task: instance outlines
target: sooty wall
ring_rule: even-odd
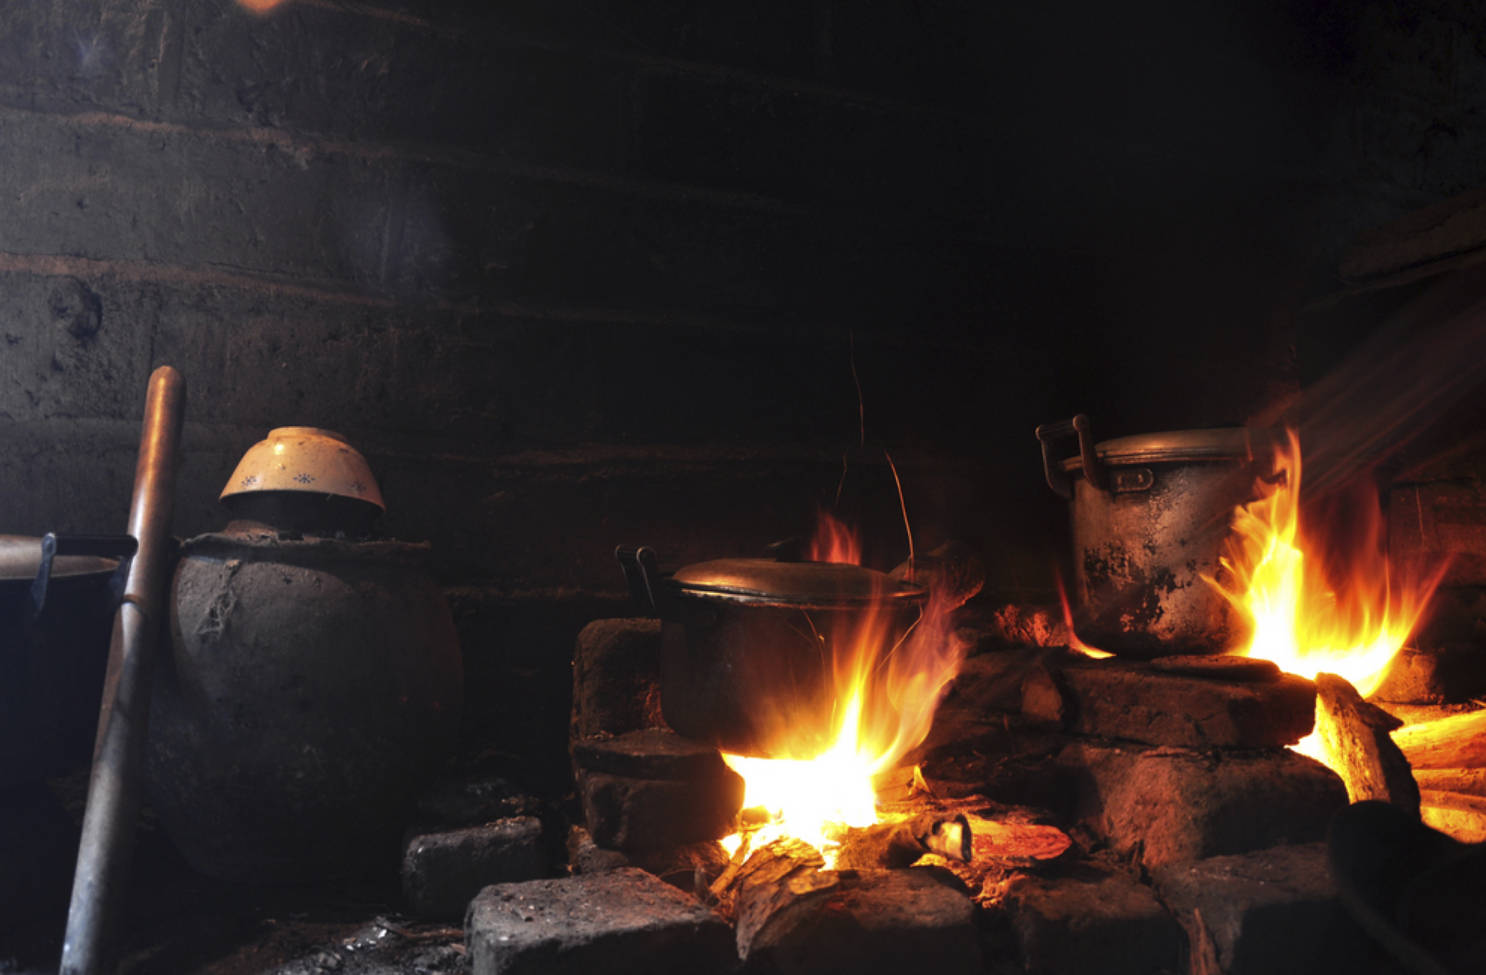
[[[756,549],[807,527],[817,505],[836,501],[867,530],[869,558],[887,567],[905,554],[885,447],[896,461],[920,546],[963,537],[983,550],[997,593],[1047,592],[1064,513],[1041,483],[1033,425],[1086,409],[1104,434],[1240,421],[1296,383],[1296,306],[1325,288],[1339,252],[1358,231],[1478,182],[1486,139],[1482,15],[1473,3],[1314,3],[993,4],[974,0],[504,0],[297,0],[256,16],[229,0],[56,0],[0,10],[0,531],[115,530],[124,522],[146,375],[158,363],[176,364],[191,387],[176,533],[193,535],[223,521],[214,499],[238,455],[272,426],[303,423],[342,430],[368,453],[389,500],[388,532],[432,541],[463,628],[475,727],[562,742],[567,649],[582,620],[624,611],[612,546],[648,541],[671,563]]]

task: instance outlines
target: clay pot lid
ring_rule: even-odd
[[[219,496],[219,501],[260,492],[285,492],[352,499],[372,505],[383,512],[386,507],[376,481],[365,458],[339,433],[315,427],[290,426],[272,429],[265,439],[250,447],[239,462]]]

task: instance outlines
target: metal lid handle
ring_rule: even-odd
[[[1086,414],[1078,414],[1069,420],[1039,425],[1034,431],[1041,444],[1045,475],[1049,487],[1063,499],[1072,499],[1071,479],[1054,458],[1052,447],[1055,442],[1076,434],[1084,477],[1090,484],[1101,489],[1107,489],[1106,469],[1096,455],[1090,422]]]

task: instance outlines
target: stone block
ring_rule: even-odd
[[[608,619],[591,622],[579,633],[573,655],[573,702],[571,736],[576,739],[602,734],[619,734],[664,724],[660,711],[659,682],[660,621],[648,619]]]
[[[1053,679],[1062,691],[1066,706],[1065,728],[1077,734],[1183,747],[1260,747],[1293,744],[1310,732],[1314,718],[1315,688],[1309,680],[1282,673],[1269,664],[1267,677],[1250,668],[1216,666],[1204,671],[1195,663],[1186,668],[1162,669],[1156,665],[1117,659],[1094,660],[1068,659],[1053,669]],[[1045,718],[1064,713],[1048,704],[1047,691],[1024,696],[1024,705],[1035,704],[1033,716]]]
[[[608,975],[647,975],[658,972],[697,973],[727,972],[737,963],[732,934],[726,923],[694,899],[637,868],[622,869],[555,880],[540,880],[486,887],[471,903],[465,921],[467,950],[473,975],[585,975],[600,971]]]
[[[402,863],[402,886],[405,899],[412,912],[427,917],[459,919],[475,894],[487,885],[540,878],[548,868],[542,845],[542,826],[536,817],[516,817],[478,826],[412,836],[406,846]]]
[[[1202,752],[1172,748],[1141,748],[1075,742],[1057,757],[1069,778],[1068,787],[1075,795],[1077,817],[1123,854],[1136,853],[1147,867],[1321,839],[1331,816],[1347,804],[1346,789],[1339,777],[1316,761],[1285,749],[1244,752]]]
[[[733,823],[742,803],[744,788],[743,779],[728,768],[715,748],[690,741],[666,729],[646,729],[616,736],[576,740],[571,746],[586,823],[595,844],[628,851],[664,849],[719,838],[733,831]]]
[[[734,831],[734,819],[743,804],[743,781],[737,776],[687,780],[636,779],[597,772],[580,772],[577,778],[587,826],[598,846],[629,851],[649,850],[720,838]]]
[[[980,971],[981,955],[976,933],[974,905],[952,877],[932,867],[897,870],[821,871],[786,879],[781,890],[770,884],[745,888],[739,899],[738,946],[746,971],[779,975],[830,972],[895,975],[910,971],[965,973]]]
[[[1216,857],[1190,863],[1168,864],[1153,870],[1153,881],[1164,902],[1187,930],[1194,955],[1203,949],[1198,940],[1205,938],[1226,975],[1303,975],[1323,971],[1365,971],[1364,934],[1338,902],[1324,843],[1280,846],[1244,854]]]
[[[1075,877],[1020,876],[1011,881],[1003,899],[991,908],[1014,932],[1024,971],[1031,975],[1098,972],[1102,975],[1147,975],[1180,972],[1185,938],[1180,925],[1167,913],[1152,890],[1124,874],[1092,874]]]

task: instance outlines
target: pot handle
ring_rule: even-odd
[[[656,592],[660,579],[657,559],[653,550],[646,545],[631,549],[621,545],[615,548],[615,556],[625,577],[632,598],[638,607],[650,615],[660,616],[660,607]]]
[[[49,533],[43,536],[41,543],[41,557],[37,573],[30,590],[32,619],[38,618],[43,610],[50,582],[53,562],[56,556],[87,555],[120,559],[112,577],[109,588],[116,590],[116,597],[122,595],[123,585],[132,559],[138,547],[137,539],[129,535],[61,535]]]
[[[1071,477],[1063,471],[1054,458],[1052,447],[1056,441],[1077,434],[1082,468],[1085,480],[1099,489],[1107,489],[1107,479],[1104,465],[1098,458],[1095,451],[1090,422],[1086,414],[1078,414],[1069,420],[1039,425],[1034,431],[1041,444],[1045,476],[1050,488],[1063,499],[1072,499]]]

